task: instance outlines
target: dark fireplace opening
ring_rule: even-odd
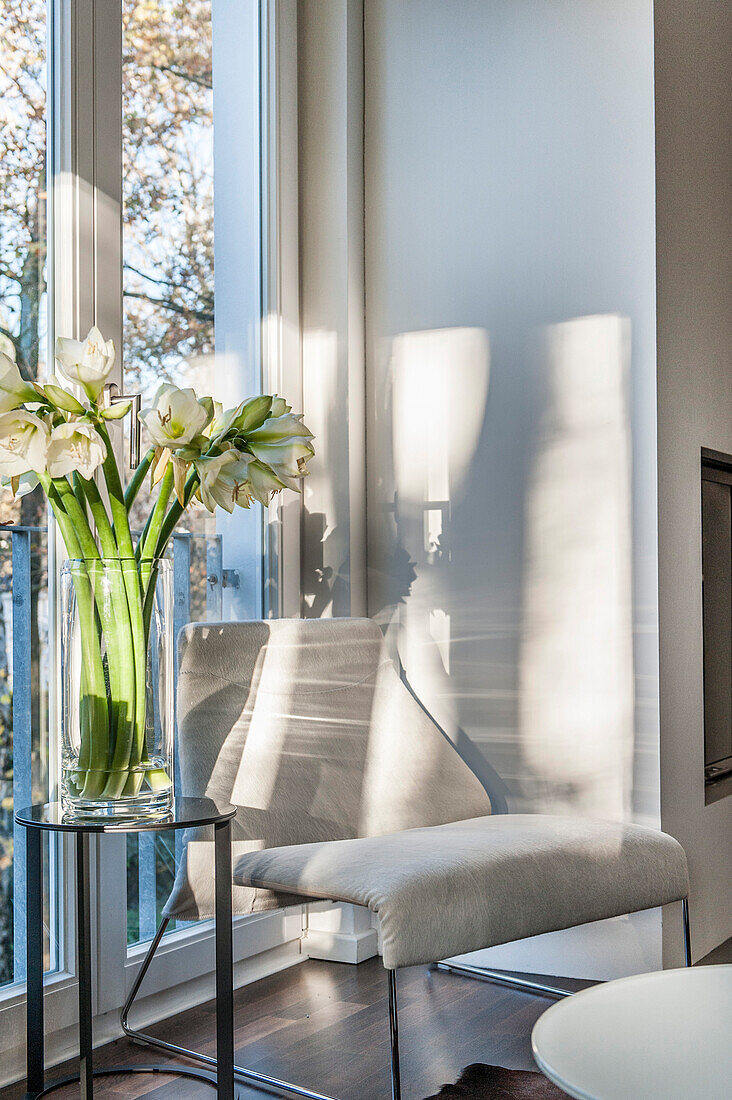
[[[732,456],[703,448],[701,455],[703,649],[705,787],[706,803],[711,802],[732,793]]]

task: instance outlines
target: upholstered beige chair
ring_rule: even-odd
[[[394,1099],[400,1097],[396,973],[400,967],[428,963],[518,939],[682,900],[688,963],[688,878],[684,851],[673,838],[648,828],[620,823],[538,815],[493,815],[487,793],[450,742],[412,696],[385,655],[380,629],[369,619],[341,619],[189,625],[181,634],[178,693],[179,754],[182,793],[237,804],[233,835],[233,901],[235,914],[247,914],[317,898],[365,905],[378,915],[388,978]],[[190,832],[165,914],[123,1014],[123,1025],[131,1037],[214,1064],[212,1060],[134,1031],[127,1022],[130,1007],[168,921],[213,916],[213,864],[211,839]],[[237,1067],[241,1080],[280,1092],[315,1098],[319,1094]]]

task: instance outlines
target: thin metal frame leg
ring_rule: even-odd
[[[692,967],[692,952],[690,922],[689,909],[689,902],[688,896],[682,899],[682,918],[683,930],[685,967]]]
[[[90,871],[90,840],[88,832],[78,832],[76,839],[77,916],[78,928],[78,993],[79,1015],[79,1070],[80,1092],[82,1100],[93,1100],[92,973],[91,949],[92,945],[91,911],[89,883]]]
[[[401,1100],[401,1088],[399,1050],[398,1025],[397,984],[396,970],[390,969],[386,972],[388,976],[388,1003],[389,1009],[390,1043],[391,1085],[392,1100]]]
[[[215,941],[216,963],[216,1045],[217,1067],[217,1100],[233,1100],[234,1096],[233,981],[232,902],[231,822],[227,820],[214,825],[215,855]]]
[[[459,974],[471,978],[505,986],[525,992],[558,998],[566,998],[574,995],[572,991],[567,990],[554,986],[507,974],[500,971],[465,964],[449,963],[440,961],[431,968],[439,971]]]
[[[42,832],[35,828],[25,828],[26,854],[26,967],[27,994],[26,1001],[26,1027],[27,1095],[32,1096],[44,1088],[44,1064],[45,1060],[44,1041],[43,960],[43,888],[42,865]]]
[[[161,921],[140,968],[121,1012],[120,1023],[123,1030],[129,1037],[133,1038],[138,1034],[130,1028],[127,1023],[129,1012],[160,943],[169,923],[169,918],[164,917]]]

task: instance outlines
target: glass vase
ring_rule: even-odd
[[[65,812],[74,817],[116,817],[135,818],[166,814],[172,807],[174,710],[172,570],[169,560],[103,559],[65,561],[61,574],[61,800]]]

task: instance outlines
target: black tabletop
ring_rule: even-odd
[[[120,833],[177,829],[220,823],[235,817],[236,807],[229,804],[220,805],[208,798],[174,797],[171,811],[165,814],[142,818],[106,817],[73,817],[57,802],[38,804],[18,810],[15,814],[15,821],[23,826],[55,831],[71,832]]]

